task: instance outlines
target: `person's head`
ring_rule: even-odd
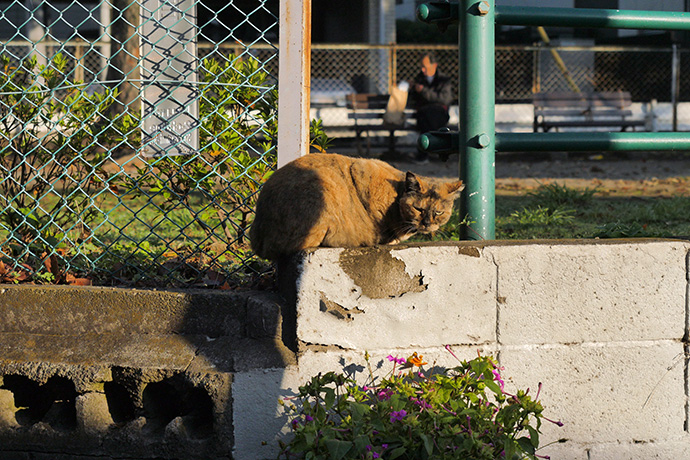
[[[436,57],[432,53],[428,53],[422,56],[421,63],[421,70],[424,75],[428,77],[433,77],[436,73],[437,67],[438,65]]]

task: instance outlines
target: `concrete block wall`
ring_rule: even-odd
[[[286,270],[283,297],[267,293],[145,291],[96,288],[0,286],[0,459],[170,458],[251,460],[277,458],[277,438],[284,432],[286,420],[279,409],[278,399],[293,394],[310,376],[330,370],[347,370],[363,376],[365,351],[386,367],[389,353],[403,357],[417,351],[431,364],[453,366],[457,362],[443,347],[450,344],[458,357],[469,359],[480,353],[497,355],[509,388],[541,388],[546,416],[564,422],[562,429],[547,423],[543,427],[542,444],[554,442],[539,453],[560,460],[690,459],[690,434],[688,430],[688,242],[676,240],[583,241],[464,242],[351,249],[319,249],[300,254]]]
[[[543,426],[542,444],[554,442],[539,453],[563,460],[675,459],[690,458],[690,435],[688,431],[688,254],[690,242],[667,240],[580,240],[473,243],[468,242],[355,249],[320,249],[305,254],[299,265],[301,272],[296,291],[299,373],[304,376],[352,362],[362,364],[365,350],[377,361],[391,353],[406,357],[414,351],[425,354],[425,360],[442,365],[454,365],[443,346],[452,345],[457,354],[470,358],[478,351],[497,355],[510,387],[535,389],[543,382],[541,397],[546,415],[564,422],[562,429],[548,423]]]

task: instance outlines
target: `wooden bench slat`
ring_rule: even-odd
[[[632,104],[631,93],[623,91],[612,91],[588,93],[558,91],[547,93],[537,93],[533,94],[534,118],[534,131],[537,132],[540,128],[545,132],[552,128],[567,127],[620,126],[623,130],[640,126],[645,126],[644,120],[631,120],[626,117],[632,116],[632,111],[627,108]],[[561,118],[557,120],[550,120],[550,118]]]
[[[357,94],[349,94],[346,98],[346,105],[348,109],[348,119],[354,120],[354,124],[353,128],[356,134],[358,151],[360,148],[361,133],[378,132],[384,131],[389,133],[388,139],[389,150],[392,151],[395,145],[395,131],[413,131],[415,124],[408,121],[414,117],[416,111],[408,109],[405,110],[406,119],[403,125],[384,123],[383,116],[387,107],[389,95],[371,94],[359,93]],[[367,136],[367,154],[370,149],[369,142],[369,136]],[[372,123],[371,120],[381,120],[381,123]],[[359,123],[360,120],[366,123]]]

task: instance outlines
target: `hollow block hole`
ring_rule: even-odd
[[[20,409],[16,412],[17,423],[24,426],[30,426],[41,421],[46,423],[55,429],[68,430],[76,428],[77,424],[75,402],[77,394],[73,382],[66,378],[54,376],[42,385],[24,376],[18,375],[5,375],[3,388],[10,391],[14,394],[15,406]]]
[[[181,379],[172,378],[159,382],[148,384],[143,393],[143,403],[144,415],[150,428],[156,431],[161,430],[175,418],[181,417],[188,434],[194,438],[205,438],[211,436],[213,432],[213,402],[207,392],[200,388],[195,387]]]
[[[116,382],[107,382],[103,385],[109,412],[115,424],[122,425],[134,420],[136,413],[134,404],[130,394],[124,386]]]

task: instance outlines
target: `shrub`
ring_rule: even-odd
[[[289,416],[294,438],[288,442],[281,442],[281,456],[287,459],[371,459],[375,458],[411,460],[430,459],[535,459],[542,419],[542,404],[522,390],[513,395],[506,392],[497,362],[493,358],[480,356],[451,369],[424,369],[423,357],[415,353],[406,359],[388,356],[393,368],[379,383],[372,373],[368,353],[365,357],[369,371],[369,381],[363,386],[342,374],[332,372],[317,375],[299,389],[296,404],[289,401],[282,402]]]
[[[77,230],[81,239],[85,240],[92,236],[95,221],[103,218],[103,213],[97,205],[98,197],[109,191],[109,177],[103,167],[106,156],[105,149],[121,144],[136,135],[137,121],[128,116],[122,116],[114,120],[108,118],[108,109],[115,100],[118,92],[105,89],[88,94],[84,89],[84,82],[68,80],[69,61],[62,55],[57,53],[46,65],[38,65],[36,56],[29,56],[14,67],[7,55],[0,56],[0,231],[8,232],[7,243],[1,254],[36,265],[37,257],[55,257],[70,240],[66,235],[69,230]]]

